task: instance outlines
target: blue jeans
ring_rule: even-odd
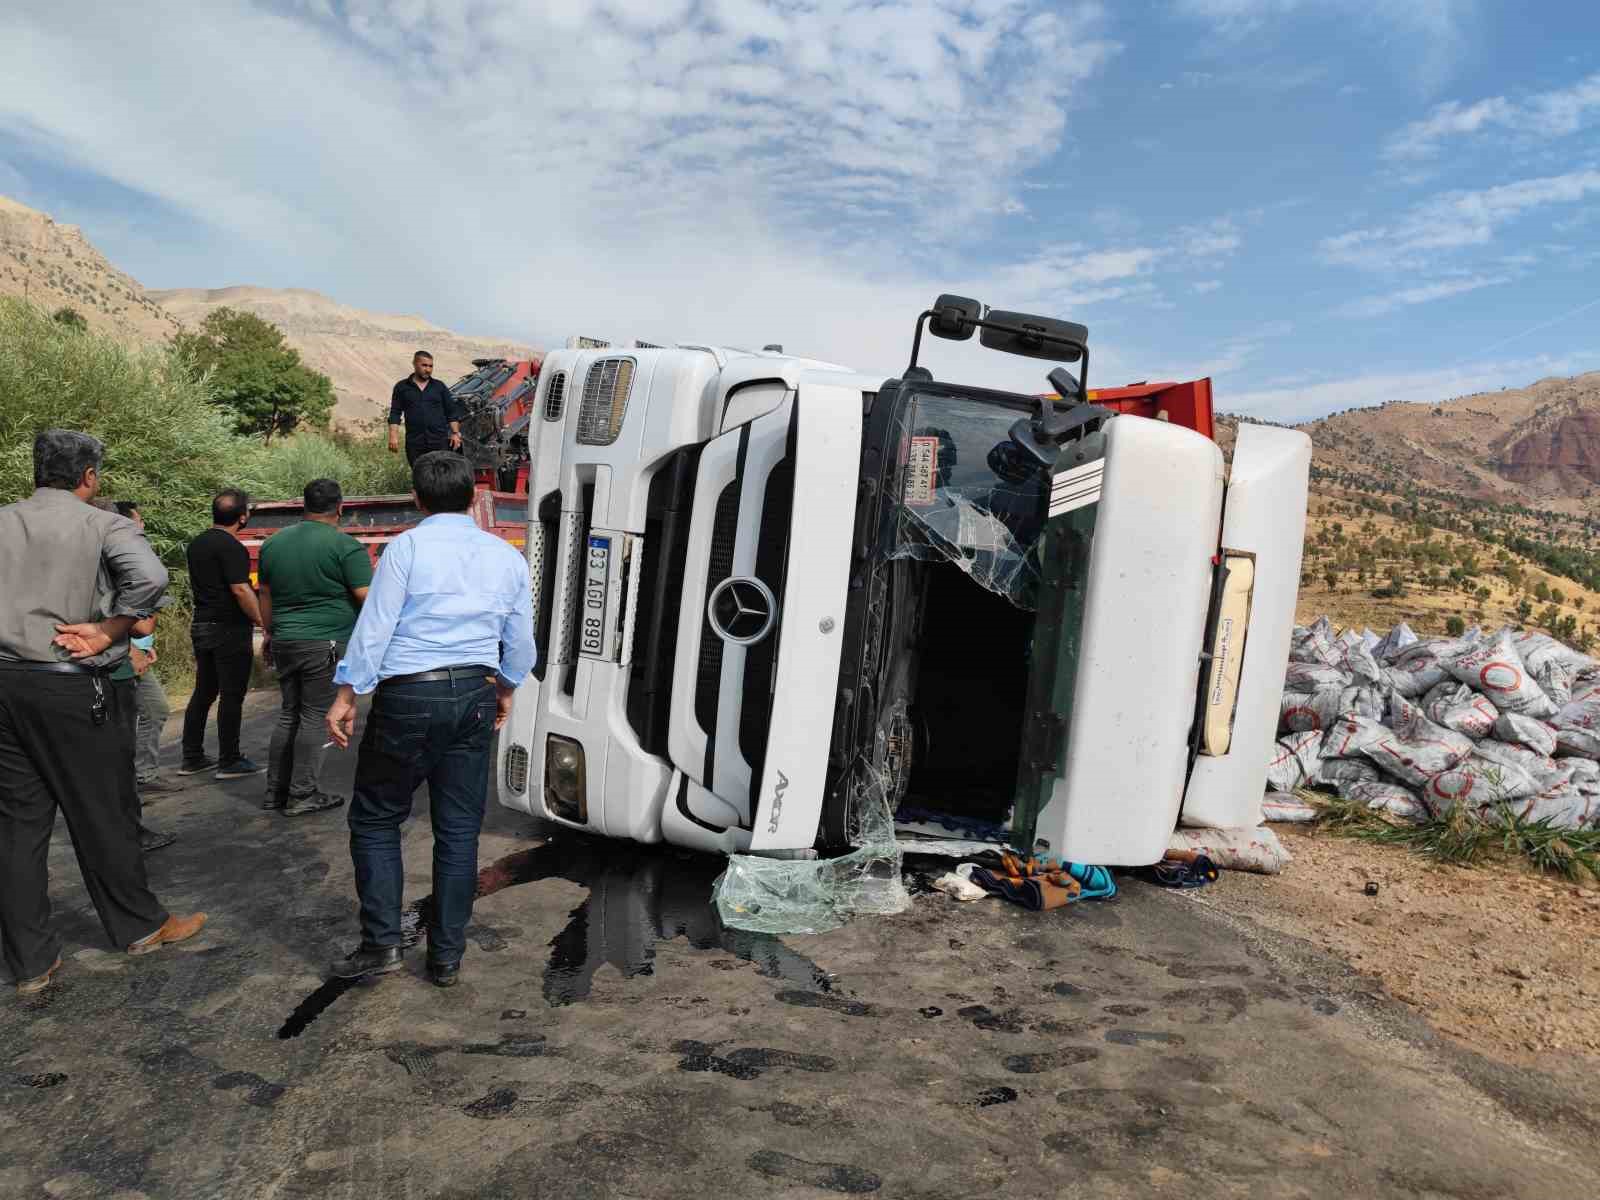
[[[473,676],[416,683],[382,685],[375,694],[360,747],[353,795],[348,816],[364,944],[377,947],[400,946],[404,878],[399,827],[411,811],[413,793],[425,779],[429,786],[433,836],[433,903],[428,929],[430,963],[455,964],[461,959],[476,890],[478,840],[485,807],[496,700],[494,688],[485,678]]]

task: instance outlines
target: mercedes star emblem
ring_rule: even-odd
[[[769,635],[776,623],[777,603],[772,591],[762,580],[752,577],[731,577],[724,580],[713,589],[708,602],[707,616],[713,630],[726,643],[748,646],[759,642]]]

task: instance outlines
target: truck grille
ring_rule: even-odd
[[[721,582],[731,575],[737,532],[740,482],[737,478],[725,487],[717,502],[714,514],[706,587],[707,596]],[[695,700],[696,715],[701,727],[714,736],[719,695],[724,643],[712,628],[708,619],[703,615]]]
[[[586,374],[582,394],[577,434],[578,442],[588,445],[609,445],[615,442],[622,426],[631,389],[635,365],[633,358],[604,358],[593,363]]]
[[[567,376],[565,371],[555,373],[552,378],[546,395],[543,413],[544,420],[552,422],[559,421],[562,417],[564,409],[564,398]]]
[[[782,628],[781,622],[770,636],[746,649],[739,733],[739,748],[751,768],[751,812],[755,810],[770,729],[773,700],[773,683]],[[758,538],[755,575],[772,589],[774,595],[781,598],[785,593],[787,551],[793,502],[794,463],[791,445],[790,455],[773,467],[766,486]]]
[[[505,784],[508,791],[516,795],[522,795],[526,789],[530,757],[528,749],[519,743],[514,743],[507,750],[505,761]]]
[[[627,717],[643,748],[653,754],[665,753],[670,722],[671,691],[676,668],[677,640],[700,445],[680,449],[662,462],[652,477],[648,494],[642,562],[634,612],[635,640],[627,702]]]

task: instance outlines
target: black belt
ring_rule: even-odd
[[[0,660],[0,670],[5,670],[95,676],[106,676],[116,668],[107,666],[94,666],[73,662],[53,662],[10,660]]]
[[[438,681],[469,677],[474,675],[484,677],[485,682],[492,682],[496,672],[495,668],[482,665],[459,665],[403,675],[389,677],[380,681],[379,687],[387,685]]]

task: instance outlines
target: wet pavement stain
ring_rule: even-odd
[[[1104,1006],[1102,1010],[1107,1013],[1122,1016],[1138,1016],[1150,1012],[1149,1007],[1135,1004],[1113,1004]]]
[[[986,1107],[1013,1102],[1018,1099],[1018,1092],[1013,1088],[1001,1085],[988,1088],[979,1093],[976,1104],[980,1107]]]
[[[1109,1043],[1121,1045],[1136,1045],[1145,1042],[1172,1045],[1183,1045],[1186,1041],[1181,1035],[1165,1032],[1122,1029],[1112,1029],[1105,1033],[1104,1040]]]
[[[937,1006],[926,1006],[918,1010],[919,1014],[925,1018],[936,1018],[943,1015],[943,1009]]]
[[[837,1061],[829,1056],[808,1054],[767,1047],[749,1047],[736,1049],[719,1056],[712,1044],[690,1040],[682,1040],[673,1044],[673,1051],[683,1056],[678,1066],[679,1070],[691,1072],[713,1072],[744,1080],[758,1078],[764,1071],[784,1068],[817,1073],[829,1073],[837,1068]]]
[[[1001,1013],[995,1013],[984,1005],[971,1005],[958,1010],[957,1015],[969,1019],[976,1028],[989,1031],[1011,1033],[1021,1033],[1024,1028],[1021,1011],[1014,1008]]]
[[[246,1096],[246,1103],[256,1107],[271,1107],[287,1090],[285,1085],[272,1083],[252,1072],[231,1072],[215,1078],[212,1082],[213,1087],[220,1090],[230,1090],[243,1087],[250,1089]]]
[[[882,1010],[871,1004],[825,993],[790,990],[781,990],[774,997],[783,1003],[799,1007],[816,1008],[840,1013],[844,1015],[862,1017],[882,1015]]]
[[[502,1034],[498,1043],[475,1043],[462,1046],[460,1052],[470,1055],[485,1055],[516,1058],[542,1057],[547,1051],[545,1036],[538,1034]]]
[[[508,1088],[492,1089],[486,1095],[462,1106],[462,1110],[467,1116],[482,1120],[493,1120],[511,1113],[519,1103],[518,1092]]]
[[[872,1172],[849,1164],[809,1161],[771,1150],[761,1150],[751,1155],[746,1164],[750,1169],[766,1176],[823,1190],[847,1194],[866,1194],[878,1191],[882,1186],[882,1178]]]
[[[17,1086],[38,1089],[46,1089],[58,1086],[69,1078],[65,1073],[55,1072],[44,1073],[20,1074],[0,1076],[0,1081],[9,1086]]]
[[[695,950],[722,950],[755,965],[762,975],[825,991],[830,987],[825,972],[774,937],[723,927],[712,901],[712,884],[726,865],[721,857],[577,837],[559,838],[503,857],[479,871],[476,898],[481,899],[511,887],[557,878],[588,889],[588,897],[570,912],[567,926],[552,940],[542,986],[544,999],[554,1007],[588,999],[596,970],[605,965],[615,966],[625,978],[652,973],[656,944],[684,938]],[[409,946],[422,940],[431,911],[431,895],[409,905],[403,922]],[[490,940],[482,949],[502,949],[505,939],[521,934],[516,927],[473,926],[467,935]],[[605,913],[604,922],[590,920],[591,913]]]
[[[1002,1063],[1006,1070],[1021,1074],[1041,1073],[1087,1062],[1099,1057],[1101,1051],[1092,1047],[1068,1046],[1056,1050],[1008,1056]]]

